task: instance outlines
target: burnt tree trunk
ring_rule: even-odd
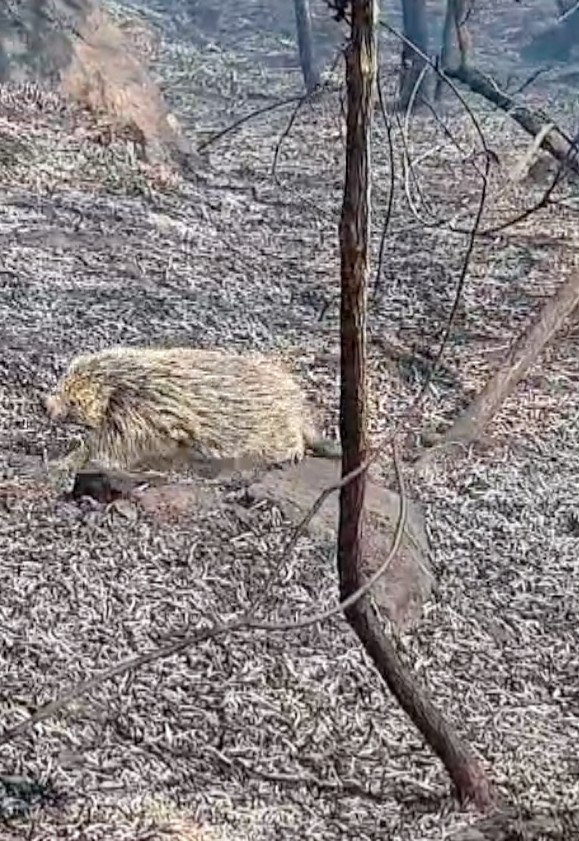
[[[470,63],[471,55],[471,40],[467,25],[468,12],[466,0],[447,0],[440,55],[440,68],[443,72],[448,68],[455,66],[465,66]],[[435,92],[435,99],[440,101],[444,88],[444,80],[443,76],[437,76]]]
[[[376,71],[375,0],[351,0],[351,39],[346,51],[347,114],[346,175],[340,226],[341,274],[341,372],[340,427],[343,452],[342,469],[343,477],[362,465],[367,455],[366,332],[367,285],[370,223],[370,136],[372,105]],[[461,800],[473,800],[482,808],[491,803],[490,787],[482,769],[436,708],[427,698],[399,657],[393,643],[387,636],[367,597],[363,597],[346,610],[345,615],[390,690],[446,767]],[[365,472],[361,472],[341,488],[338,543],[338,565],[342,600],[353,594],[363,583],[361,568],[364,533]]]
[[[509,395],[535,362],[547,343],[562,326],[567,318],[579,304],[579,271],[564,283],[553,297],[547,301],[527,328],[513,345],[505,360],[483,389],[442,438],[447,443],[469,443],[475,441]]]
[[[426,62],[420,52],[426,56],[428,52],[428,32],[425,0],[402,0],[403,22],[403,32],[405,39],[402,45],[399,84],[399,100],[398,105],[401,110],[407,109],[425,66]],[[425,73],[416,93],[414,102],[418,104],[426,97],[427,81]],[[419,51],[413,50],[413,44]]]
[[[309,0],[294,0],[299,56],[306,90],[309,94],[320,84],[320,77],[315,63],[312,36],[311,18]]]

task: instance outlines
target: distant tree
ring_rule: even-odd
[[[470,63],[472,46],[469,32],[467,28],[467,21],[471,4],[466,0],[447,0],[440,55],[440,70],[445,70],[455,67],[465,67]],[[444,79],[440,76],[436,80],[435,99],[440,99],[444,88]]]
[[[402,45],[399,81],[399,106],[403,111],[407,108],[426,64],[424,56],[428,55],[428,30],[425,0],[402,0],[403,24],[403,32],[405,39]],[[426,74],[424,74],[415,96],[415,103],[419,104],[426,91]],[[414,45],[420,52],[414,50]]]
[[[315,61],[312,36],[311,16],[309,0],[294,0],[298,44],[300,61],[305,85],[307,93],[311,93],[320,82],[320,76]]]

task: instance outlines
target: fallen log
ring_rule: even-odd
[[[481,436],[484,428],[500,408],[504,401],[536,361],[546,345],[561,328],[567,319],[579,304],[579,271],[560,286],[557,292],[544,304],[526,329],[513,344],[505,359],[483,389],[440,439],[447,444],[470,444]]]
[[[514,99],[498,89],[492,81],[477,69],[471,66],[457,66],[450,68],[446,68],[444,72],[448,78],[458,81],[467,86],[472,92],[481,96],[508,114],[526,131],[535,138],[553,121],[546,115],[520,104]],[[577,149],[574,141],[556,127],[545,133],[540,145],[562,164],[579,175],[579,162],[577,158]]]

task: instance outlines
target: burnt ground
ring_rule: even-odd
[[[222,487],[225,498],[239,502],[237,515],[217,504],[165,527],[147,516],[66,503],[47,487],[18,479],[22,463],[64,447],[71,434],[49,428],[39,402],[73,353],[114,343],[190,343],[280,350],[299,374],[328,430],[337,424],[338,260],[336,231],[341,198],[343,145],[338,94],[301,109],[283,144],[273,179],[272,159],[291,112],[287,107],[248,121],[206,150],[207,168],[198,182],[178,181],[162,190],[147,180],[124,141],[103,147],[91,140],[90,120],[48,95],[5,89],[0,96],[2,266],[0,277],[0,537],[1,719],[7,726],[74,683],[181,630],[246,610],[259,596],[287,535],[287,525],[273,504],[246,511],[235,485]],[[147,838],[299,839],[382,838],[435,841],[476,818],[455,805],[445,773],[389,696],[344,622],[336,620],[319,629],[288,635],[246,635],[212,642],[103,685],[70,709],[0,749],[2,838],[142,839]],[[569,324],[490,427],[490,447],[406,476],[407,487],[424,508],[439,587],[419,626],[398,640],[401,653],[485,763],[498,788],[523,811],[572,813],[579,805],[576,747],[579,734],[577,549],[579,369],[576,326]],[[423,195],[402,177],[403,126],[394,126],[396,191],[379,288],[369,319],[372,431],[381,433],[403,417],[424,378],[424,359],[436,349],[452,302],[480,192],[471,154],[480,141],[470,116],[449,100],[441,112],[453,140],[427,115],[414,118],[406,142]],[[173,107],[199,141],[260,105],[299,91],[290,9],[263,3],[225,4],[217,19],[201,4],[150,4],[114,9],[119,16],[144,15],[159,39],[154,69]],[[560,203],[497,235],[478,239],[444,368],[424,403],[421,427],[448,421],[481,385],[531,312],[577,267],[576,186],[565,182],[557,192]],[[529,141],[508,119],[466,96],[501,165],[492,167],[483,228],[506,221],[543,194],[548,179],[508,180]],[[304,615],[334,602],[337,582],[330,551],[304,537],[267,597],[267,615]],[[481,64],[516,89],[532,72],[516,62],[520,23],[534,14],[533,3],[512,4],[498,15],[489,2],[479,4],[473,22]],[[555,69],[527,90],[528,100],[571,127],[574,96]],[[385,130],[378,119],[374,139],[375,253],[387,203],[390,168]],[[382,78],[394,85],[395,53],[387,41]],[[324,24],[324,55],[330,60],[337,27]],[[399,365],[387,351],[393,343],[410,351],[411,360]]]

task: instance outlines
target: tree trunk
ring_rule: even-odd
[[[447,0],[439,64],[442,71],[454,66],[466,66],[470,63],[471,55],[471,40],[467,25],[468,12],[466,6],[466,0]],[[444,87],[444,80],[442,76],[438,76],[436,81],[435,100],[441,100]]]
[[[451,67],[446,70],[446,75],[466,85],[473,92],[480,95],[508,114],[525,130],[531,135],[535,137],[541,132],[545,125],[551,122],[546,115],[532,110],[519,104],[506,94],[497,89],[493,82],[475,68],[466,66]],[[579,174],[579,164],[577,158],[577,151],[574,146],[558,129],[554,128],[543,139],[540,145],[560,162],[575,172]]]
[[[113,133],[130,129],[140,138],[147,161],[154,164],[195,166],[196,158],[191,143],[179,129],[176,117],[170,113],[159,88],[129,45],[126,35],[100,0],[13,0],[0,3],[0,83],[38,82],[43,87],[54,88],[104,119]]]
[[[399,86],[399,107],[402,111],[407,109],[419,80],[426,64],[425,59],[412,48],[414,44],[424,55],[428,55],[428,32],[425,0],[402,0],[403,22],[403,33],[406,39],[402,44]],[[426,74],[422,79],[415,97],[415,103],[418,104],[427,96]]]
[[[466,410],[455,422],[442,439],[447,443],[469,443],[475,441],[509,395],[535,362],[547,343],[562,326],[567,318],[579,304],[579,271],[564,283],[553,297],[549,299],[512,347],[504,362]]]
[[[367,284],[370,224],[370,133],[373,95],[376,71],[375,23],[377,12],[374,0],[351,0],[351,40],[346,51],[347,113],[346,176],[340,227],[341,269],[341,373],[340,428],[343,452],[342,475],[346,476],[364,462],[367,452],[366,335]],[[390,690],[447,768],[461,801],[472,799],[483,809],[491,803],[490,787],[481,767],[415,682],[411,674],[400,659],[393,643],[385,634],[368,598],[363,597],[346,610],[346,617]],[[362,586],[361,568],[364,528],[365,472],[343,486],[340,493],[338,559],[341,599],[345,599]]]
[[[294,0],[298,44],[300,61],[306,90],[309,94],[320,84],[320,77],[315,63],[312,36],[311,18],[309,0]]]

